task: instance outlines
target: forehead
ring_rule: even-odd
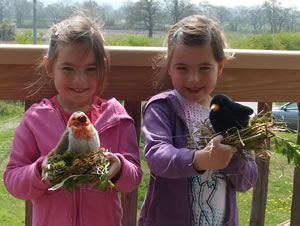
[[[204,45],[189,46],[189,45],[180,44],[174,47],[171,62],[174,63],[188,63],[186,64],[193,63],[202,63],[207,61],[208,62],[216,62],[211,45],[208,44]]]
[[[59,46],[57,50],[57,56],[56,61],[62,63],[81,64],[88,64],[95,63],[95,55],[93,51],[85,46],[82,46],[78,44],[72,44],[74,45],[68,44],[63,44]]]

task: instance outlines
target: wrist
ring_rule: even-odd
[[[197,150],[195,153],[193,164],[194,168],[198,171],[200,171],[207,170],[209,165],[209,152],[208,152],[204,150]]]

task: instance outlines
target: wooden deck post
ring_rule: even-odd
[[[138,189],[137,189],[132,192],[128,193],[123,193],[121,199],[123,214],[122,225],[125,226],[136,226],[137,222],[137,203]],[[139,145],[140,136],[141,124],[141,102],[139,101],[125,101],[125,108],[130,116],[134,119],[135,123],[136,132],[137,136],[137,141]]]
[[[264,226],[265,212],[267,200],[268,184],[269,166],[269,162],[270,158],[269,157],[265,160],[261,160],[263,159],[256,158],[256,162],[258,167],[258,179],[255,186],[253,188],[252,204],[250,220],[250,226]],[[264,113],[272,110],[272,103],[258,103],[258,113]],[[269,143],[268,146],[270,145]]]
[[[299,212],[300,208],[300,170],[299,168],[295,168],[294,172],[293,191],[292,203],[291,210],[291,226],[299,226],[300,224],[300,216]],[[300,136],[299,132],[300,124],[300,115],[299,116],[298,125],[298,129],[297,144],[300,144]],[[300,103],[298,103],[298,110],[300,114],[300,104]]]
[[[31,226],[32,224],[32,202],[30,200],[26,200],[25,203],[25,226]],[[25,102],[25,111],[34,103],[38,102],[33,100],[28,100],[26,101]]]

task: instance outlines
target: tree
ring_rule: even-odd
[[[65,4],[63,0],[62,1],[55,3],[47,5],[46,10],[47,13],[48,11],[48,17],[52,23],[56,24],[57,23],[71,15],[74,10],[75,7],[70,6]]]
[[[246,16],[247,8],[245,7],[235,7],[233,8],[229,8],[230,14],[231,16],[228,18],[229,22],[229,30],[232,32],[236,32],[240,31],[240,28],[247,28],[248,24],[247,23]]]
[[[9,10],[8,7],[8,0],[0,0],[0,22],[1,24],[4,20],[4,19],[7,15]]]
[[[138,23],[142,23],[143,27],[147,29],[148,33],[148,37],[152,37],[153,36],[153,32],[155,25],[159,19],[160,17],[159,3],[155,0],[139,0],[138,2],[134,3],[130,2],[126,2],[124,6],[124,8],[126,11],[126,17],[127,23],[133,25]]]
[[[101,9],[102,9],[101,13],[101,17],[103,14],[103,18],[102,18],[104,21],[105,25],[109,26],[113,26],[115,23],[115,21],[116,13],[114,13],[114,9],[113,8],[110,4],[104,3],[100,5]]]
[[[286,22],[288,14],[291,9],[282,7],[280,2],[276,0],[266,0],[263,6],[264,11],[266,14],[268,22],[270,25],[271,33],[279,33],[281,30],[284,23]]]
[[[167,9],[172,19],[172,24],[174,24],[186,16],[187,16],[190,10],[193,9],[193,4],[191,4],[190,0],[164,0]]]
[[[22,25],[23,21],[23,20],[26,16],[29,17],[31,16],[31,12],[32,6],[31,2],[27,2],[27,0],[14,0],[15,14],[16,19],[16,23],[17,27],[20,27]]]
[[[252,26],[254,33],[258,34],[259,33],[261,32],[264,24],[265,24],[266,20],[265,14],[263,9],[261,5],[257,5],[257,6],[250,7],[246,15],[248,23]]]
[[[201,13],[215,19],[216,20],[220,23],[220,25],[224,27],[225,23],[230,21],[230,19],[232,16],[230,11],[227,7],[221,6],[217,6],[209,4],[207,1],[206,1],[199,3]]]
[[[5,41],[10,41],[14,39],[15,31],[16,28],[14,24],[5,23],[1,23],[3,24],[0,24],[0,40]]]
[[[84,9],[88,11],[90,17],[97,20],[101,21],[105,21],[106,17],[106,13],[103,7],[99,6],[97,2],[92,0],[88,0],[88,1],[83,2],[80,8]]]
[[[297,30],[297,24],[299,24],[300,14],[299,10],[291,9],[288,14],[286,20],[286,24],[285,22],[287,29],[287,31],[290,32],[296,32]]]

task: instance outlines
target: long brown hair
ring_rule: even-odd
[[[177,44],[181,44],[191,46],[200,46],[208,44],[211,45],[215,59],[219,63],[225,58],[229,58],[233,56],[227,53],[226,55],[224,50],[227,46],[226,43],[225,38],[218,23],[207,17],[202,15],[193,15],[185,18],[180,21],[171,27],[167,34],[166,41],[167,47],[167,51],[161,54],[155,62],[154,68],[155,72],[154,82],[153,84],[155,91],[159,92],[168,88],[172,87],[170,77],[168,74],[168,65],[172,58],[174,50]]]

